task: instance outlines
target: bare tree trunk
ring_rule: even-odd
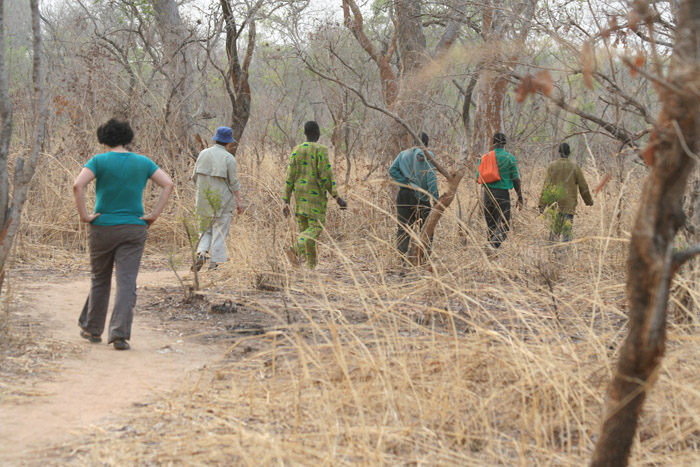
[[[483,33],[484,39],[484,48],[488,50],[487,59],[482,60],[478,67],[483,70],[478,85],[478,92],[476,102],[477,106],[476,113],[481,116],[475,123],[474,133],[475,137],[475,147],[483,148],[488,145],[492,136],[496,133],[503,131],[503,109],[508,82],[505,75],[500,69],[500,65],[507,60],[506,55],[502,48],[502,35],[506,26],[506,21],[499,9],[491,5],[485,10],[484,17]],[[513,60],[517,59],[517,54],[514,55]]]
[[[9,197],[9,180],[7,167],[7,163],[12,132],[12,108],[9,93],[8,78],[5,70],[4,13],[4,0],[0,0],[0,126],[0,230],[4,231],[6,226],[7,221]]]
[[[698,93],[700,70],[700,0],[687,0],[682,3],[678,18],[676,39],[666,87],[659,87],[663,106],[659,119],[659,130],[645,152],[646,160],[652,164],[653,168],[645,183],[632,235],[628,263],[627,294],[630,313],[629,333],[622,347],[616,372],[609,388],[601,434],[596,445],[592,462],[592,466],[623,466],[627,464],[638,421],[646,394],[655,379],[665,348],[666,316],[671,279],[680,266],[700,250],[697,245],[684,252],[673,254],[674,235],[684,222],[683,197],[694,162],[693,158],[700,148],[700,97]]]
[[[189,39],[187,31],[181,17],[175,0],[152,0],[155,17],[162,43],[164,64],[163,68],[170,85],[170,94],[166,100],[165,117],[165,123],[173,125],[172,133],[181,143],[183,147],[193,150],[194,145],[191,139],[191,131],[194,124],[192,116],[191,102],[194,88],[191,58],[187,44]]]
[[[240,141],[250,116],[251,98],[251,90],[249,82],[249,70],[256,44],[256,15],[263,2],[259,0],[250,8],[241,22],[239,27],[229,0],[220,0],[224,19],[226,38],[226,50],[228,61],[228,68],[226,74],[226,88],[232,107],[232,118],[231,127],[236,141],[231,151],[235,155],[237,151]],[[247,44],[244,56],[241,60],[238,50],[238,41],[243,31],[248,26]]]
[[[30,0],[30,5],[32,17],[33,45],[33,72],[32,76],[34,91],[34,128],[32,146],[28,160],[18,159],[14,176],[13,191],[11,206],[6,213],[0,236],[0,278],[0,286],[4,276],[5,264],[10,252],[14,238],[19,228],[22,210],[39,157],[44,138],[46,117],[44,92],[41,61],[41,39],[40,18],[38,6],[38,0]],[[9,105],[9,100],[0,104],[3,121],[3,132],[6,128]],[[7,184],[7,153],[4,153],[3,182],[2,190],[9,191]],[[4,61],[0,61],[0,89],[2,95],[2,82],[7,84],[5,76]],[[4,38],[0,35],[0,50],[4,47]],[[0,0],[0,12],[4,8],[3,1]],[[4,26],[0,17],[0,30]],[[3,133],[3,142],[6,137]],[[0,100],[4,97],[0,94]]]
[[[395,31],[387,51],[383,54],[378,53],[372,43],[365,33],[363,23],[364,20],[361,11],[354,0],[343,0],[342,2],[344,17],[344,24],[351,32],[361,46],[378,67],[384,102],[390,110],[392,109],[398,95],[398,83],[397,78],[390,64],[390,61],[396,50],[398,32]]]
[[[700,202],[700,178],[698,178],[697,165],[692,178],[690,193],[686,198],[686,205],[685,209],[687,217],[685,224],[685,233],[686,241],[694,243],[700,243],[700,222],[697,221],[700,216],[699,204]],[[674,315],[676,323],[681,324],[687,324],[692,323],[693,317],[697,310],[691,287],[677,288],[674,294],[674,300],[676,303],[674,309]],[[687,281],[691,284],[697,283],[700,276],[699,263],[697,258],[693,258],[678,273],[683,275]]]
[[[427,48],[421,15],[421,0],[395,0],[395,9],[397,18],[398,50],[400,59],[402,76],[411,75],[423,66],[427,58]]]
[[[421,261],[424,254],[424,245],[428,245],[440,219],[444,212],[455,198],[456,192],[466,172],[466,168],[462,167],[459,171],[452,176],[448,181],[448,187],[446,191],[440,198],[439,202],[434,205],[426,221],[421,230],[420,237],[420,241],[416,242],[412,237],[407,256],[409,262],[413,265],[418,265]]]

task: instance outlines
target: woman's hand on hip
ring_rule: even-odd
[[[138,219],[145,221],[147,224],[147,228],[151,228],[150,227],[156,220],[158,216],[155,216],[155,215],[151,213],[143,216]]]
[[[95,213],[93,214],[88,216],[84,218],[81,217],[81,222],[88,223],[92,223],[95,219],[101,215],[101,213]]]

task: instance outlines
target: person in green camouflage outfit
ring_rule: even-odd
[[[548,208],[555,209],[551,219],[549,240],[553,242],[569,242],[572,236],[573,220],[578,200],[579,192],[586,205],[590,206],[594,204],[588,185],[580,168],[573,162],[569,160],[570,148],[567,143],[561,143],[559,149],[560,159],[549,165],[539,203],[540,212],[544,212]]]
[[[326,146],[317,143],[320,136],[320,129],[318,123],[314,121],[305,122],[304,131],[307,141],[295,147],[291,155],[287,171],[286,184],[283,199],[286,203],[283,210],[285,217],[289,217],[290,211],[289,203],[293,192],[295,201],[295,215],[299,230],[299,235],[296,243],[285,251],[289,259],[293,264],[298,265],[300,257],[305,257],[308,268],[313,269],[317,263],[317,255],[316,242],[323,230],[327,205],[327,195],[328,191],[342,209],[347,209],[347,204],[338,194]]]

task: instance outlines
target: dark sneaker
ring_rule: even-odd
[[[102,340],[101,336],[96,334],[92,334],[85,330],[81,330],[80,332],[80,336],[85,339],[86,339],[92,343],[98,343],[102,342]]]
[[[119,350],[129,350],[130,346],[126,340],[122,339],[118,339],[113,342],[114,349]]]

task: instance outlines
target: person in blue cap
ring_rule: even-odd
[[[225,240],[228,233],[234,207],[240,215],[243,211],[243,205],[240,194],[240,183],[238,178],[236,161],[234,157],[228,150],[230,144],[235,142],[231,127],[223,126],[217,129],[213,137],[214,145],[200,152],[193,171],[192,178],[196,185],[196,213],[199,219],[200,237],[197,249],[196,269],[200,270],[207,260],[207,253],[209,254],[210,270],[217,268],[219,264],[228,260]]]

